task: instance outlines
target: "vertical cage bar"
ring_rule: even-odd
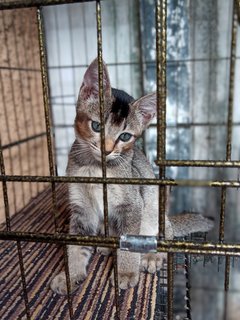
[[[231,161],[232,137],[233,108],[234,84],[235,77],[236,53],[237,29],[237,21],[236,2],[233,0],[232,17],[231,47],[230,54],[230,64],[229,87],[228,109],[227,128],[227,132],[226,155],[226,161]],[[227,188],[222,186],[221,197],[221,210],[220,215],[219,238],[219,242],[223,243],[224,239],[224,228],[225,216],[226,200]],[[230,257],[226,257],[225,270],[225,281],[224,285],[225,289],[225,300],[224,313],[226,318],[227,306],[227,292],[229,288],[230,259]],[[218,266],[219,264],[219,258],[218,260]]]
[[[157,126],[158,130],[157,141],[157,157],[159,161],[165,160],[166,156],[166,51],[167,21],[167,0],[156,0],[156,37],[157,71]],[[164,178],[165,174],[165,166],[160,167],[160,178]]]
[[[72,298],[70,294],[71,290],[71,283],[70,278],[68,258],[67,247],[65,244],[63,248],[64,256],[64,264],[66,280],[67,290],[67,296],[68,304],[69,314],[70,320],[73,319],[73,313]]]
[[[173,260],[174,256],[173,253],[168,253],[167,272],[167,286],[168,290],[167,291],[167,302],[168,300],[167,309],[167,319],[169,320],[173,320]]]
[[[102,44],[102,28],[101,9],[101,5],[100,0],[96,0],[96,8],[97,30],[97,42],[98,64],[98,71],[99,93],[100,112],[101,132],[101,150],[102,170],[102,174],[103,178],[106,178],[106,164],[105,141],[105,134],[104,111],[104,105],[103,70]],[[118,276],[117,265],[117,255],[115,252],[113,258],[114,268],[114,272],[115,294],[116,318],[116,319],[120,319],[119,296]],[[108,237],[109,235],[108,209],[108,207],[107,184],[105,182],[103,185],[103,198],[104,218],[105,236]]]
[[[7,231],[11,231],[10,214],[9,207],[8,194],[7,185],[6,181],[2,181],[3,196],[5,211],[5,216]],[[3,153],[2,149],[1,136],[0,137],[0,169],[1,175],[5,176],[5,169]]]
[[[220,218],[219,235],[219,242],[223,242],[224,240],[224,231],[225,215],[226,199],[227,188],[225,187],[224,186],[221,190],[221,205]]]
[[[22,250],[20,241],[17,241],[17,246],[19,261],[20,270],[21,274],[21,280],[22,284],[23,294],[25,305],[27,320],[31,320],[30,310],[28,298],[26,282],[24,266],[23,258],[22,254]]]
[[[45,38],[44,25],[42,13],[40,8],[37,8],[37,12],[38,34],[39,39],[40,57],[41,73],[42,79],[43,95],[44,105],[45,119],[47,138],[48,156],[50,176],[55,176],[56,174],[54,162],[53,149],[51,127],[50,111],[49,96],[49,86],[47,68],[47,58],[46,53]],[[55,183],[51,181],[53,211],[55,227],[55,232],[58,232],[57,217],[56,200],[56,196]]]
[[[41,108],[41,104],[39,91],[38,80],[38,75],[40,75],[40,73],[36,72],[34,74],[34,82],[36,101],[36,107],[39,107],[36,109],[40,109]],[[37,69],[37,63],[36,58],[38,58],[35,53],[34,50],[35,45],[33,40],[35,36],[35,33],[33,28],[31,28],[32,32],[30,35],[31,47],[32,50],[31,51],[33,58],[33,66],[36,71]],[[41,163],[41,167],[45,168],[47,167],[46,162],[46,158],[44,155],[44,151],[45,147],[44,142],[45,138],[41,138],[41,149],[39,152],[41,159],[42,160],[38,161],[38,164]],[[37,161],[36,164],[36,173],[37,175],[41,174],[41,170],[39,171],[40,166],[37,165]],[[33,112],[34,125],[36,122],[36,112]],[[40,190],[40,183],[37,183],[37,194]]]
[[[166,154],[165,143],[166,145],[166,32],[167,26],[166,22],[167,8],[167,4],[166,0],[156,0],[156,38],[157,72],[157,160],[165,160]],[[159,236],[165,237],[165,214],[166,192],[166,188],[163,186],[159,188]],[[160,166],[159,171],[159,177],[160,179],[165,177],[165,166]]]
[[[230,270],[230,256],[226,256],[225,259],[225,275],[224,290],[227,291],[229,290],[229,286]]]
[[[32,126],[33,131],[34,135],[37,135],[36,126],[36,117],[35,119],[36,112],[34,112],[34,110],[33,105],[34,107],[33,98],[33,93],[31,89],[30,82],[30,73],[32,76],[33,72],[28,70],[26,71],[27,75],[27,85],[29,97],[29,101],[31,106],[30,108],[31,120],[33,125]],[[33,35],[26,32],[23,36],[24,52],[25,64],[27,67],[28,62],[27,61],[28,54],[27,56],[27,49],[26,36],[30,37],[31,44],[33,49]],[[33,153],[35,158],[34,160],[35,170],[35,174],[38,175],[38,148],[35,149],[37,150]],[[34,54],[32,54],[32,60],[34,69],[36,72]],[[35,96],[39,99],[37,91],[37,85],[35,80]],[[21,15],[21,24],[25,23],[24,22],[24,17],[25,16]],[[38,182],[36,186],[37,194],[39,191],[39,183]],[[28,30],[31,31],[32,29],[29,28]],[[31,20],[30,23],[32,22]]]
[[[240,25],[240,0],[236,0],[236,7],[238,18],[238,22]]]
[[[233,1],[232,20],[232,25],[231,42],[230,63],[230,67],[229,86],[229,90],[228,109],[227,130],[227,136],[226,157],[226,161],[231,161],[231,156],[232,142],[231,144],[232,136],[232,131],[233,111],[233,107],[234,85],[235,74],[236,58],[236,53],[237,31],[237,15],[236,10],[235,1]]]
[[[228,319],[227,315],[228,311],[228,295],[229,287],[230,269],[230,256],[226,256],[225,259],[225,271],[224,288],[224,320],[226,320]]]
[[[185,270],[186,288],[186,304],[185,309],[186,307],[186,312],[187,318],[184,320],[190,320],[192,319],[191,314],[191,304],[190,291],[191,287],[189,271],[189,259],[187,254],[185,254],[184,258],[185,262],[184,266]]]
[[[120,311],[119,294],[118,276],[117,259],[117,250],[114,250],[113,253],[113,263],[114,281],[115,298],[116,314],[115,319],[118,320],[120,320]]]
[[[3,103],[3,109],[4,119],[6,124],[6,128],[7,136],[8,141],[11,141],[10,134],[10,130],[8,121],[7,116],[7,107],[4,92],[3,83],[3,79],[1,69],[0,71],[0,82],[2,95]],[[15,185],[16,184],[12,183],[13,199],[14,211],[15,213],[17,209],[16,200],[16,190]],[[13,173],[13,160],[12,162],[13,157],[12,152],[12,148],[9,148],[10,164],[10,171],[12,175]],[[9,201],[7,201],[8,211],[10,216],[10,212]],[[4,168],[4,176],[6,172],[5,171],[5,165]],[[1,152],[3,152],[2,148],[1,147]],[[2,156],[3,158],[3,153]]]
[[[232,28],[231,39],[230,62],[229,88],[228,110],[227,129],[226,157],[226,161],[231,161],[232,137],[232,132],[233,110],[233,106],[234,86],[236,58],[236,52],[237,30],[237,22],[236,3],[237,2],[233,1],[232,16]],[[224,239],[224,229],[226,202],[227,187],[222,187],[221,192],[221,208],[220,215],[219,238],[219,242],[223,243]],[[227,291],[229,286],[229,280],[230,260],[226,256],[225,277],[225,291]],[[218,266],[219,264],[219,258],[218,260]]]
[[[105,123],[104,114],[104,99],[103,76],[103,68],[102,45],[102,28],[101,9],[101,5],[100,0],[96,0],[96,8],[97,30],[97,43],[98,65],[98,71],[99,93],[100,111],[101,133],[101,150],[102,170],[102,174],[103,178],[106,178],[106,165],[105,142],[105,128],[104,121]],[[104,216],[105,236],[109,236],[108,212],[107,186],[105,182],[103,185],[103,194]]]

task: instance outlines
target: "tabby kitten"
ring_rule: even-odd
[[[104,112],[105,126],[105,149],[106,155],[107,177],[136,178],[155,178],[152,168],[145,156],[135,145],[136,140],[148,126],[156,113],[156,94],[152,93],[135,100],[123,91],[111,88],[107,67],[103,63]],[[69,156],[67,171],[67,176],[102,177],[101,160],[100,120],[98,75],[98,66],[96,58],[87,69],[79,93],[74,127],[76,139],[72,146]],[[139,235],[158,235],[158,187],[149,185],[107,185],[110,235],[134,234]],[[103,189],[101,184],[69,184],[69,196],[71,208],[70,234],[95,235],[103,232]],[[160,269],[165,254],[146,254],[141,257],[139,253],[131,253],[118,250],[118,263],[119,285],[121,289],[133,288],[138,282],[140,269],[153,273]],[[192,232],[201,231],[205,232],[212,228],[212,222],[200,215],[186,214],[172,218],[165,215],[165,233],[167,239],[188,234]],[[88,263],[93,251],[93,247],[68,245],[69,268],[71,284],[71,291],[75,290],[86,277]],[[54,292],[61,294],[67,294],[65,274],[63,271],[52,280],[51,287]]]

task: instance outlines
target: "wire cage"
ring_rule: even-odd
[[[240,292],[238,284],[240,247],[239,240],[238,193],[239,183],[239,114],[237,110],[239,70],[239,42],[240,1],[235,1],[135,0],[129,1],[19,0],[0,1],[1,25],[0,29],[1,49],[0,54],[1,130],[0,151],[1,185],[0,208],[1,272],[0,319],[210,319],[239,319],[240,310],[237,302]],[[101,178],[65,177],[64,172],[70,146],[74,139],[72,127],[77,95],[83,73],[92,59],[98,56],[100,113],[103,118],[103,56],[106,61],[115,86],[123,88],[134,96],[140,96],[152,90],[157,90],[157,118],[143,138],[142,146],[150,159],[155,161],[156,179],[107,178],[106,173],[106,160],[103,152]],[[116,251],[120,248],[120,238],[108,236],[108,184],[159,185],[159,232],[162,236],[157,239],[157,251],[168,253],[167,264],[155,275],[141,273],[139,284],[134,288],[119,292]],[[94,183],[103,185],[105,236],[82,236],[68,234],[68,224],[71,210],[67,198],[67,183]],[[59,296],[50,290],[49,283],[60,270],[65,269],[69,291],[70,285],[67,249],[68,244],[113,248],[114,254],[107,258],[95,253],[90,262],[88,276],[75,295]],[[165,240],[165,206],[167,185],[172,188],[173,212],[196,206],[215,218],[215,230],[208,235],[195,234],[183,239]],[[209,35],[206,46],[199,29]],[[111,286],[109,279],[113,268],[115,287]],[[104,147],[104,128],[102,128],[102,147]]]

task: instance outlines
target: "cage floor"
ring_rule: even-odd
[[[21,242],[22,253],[23,257],[31,319],[69,319],[69,313],[67,297],[60,296],[52,292],[49,286],[51,279],[63,269],[63,250],[61,246],[56,244],[31,243]],[[115,312],[114,297],[114,289],[111,285],[109,278],[112,268],[112,258],[102,256],[96,253],[90,262],[88,276],[73,296],[73,305],[74,319],[114,319]],[[155,275],[141,273],[140,280],[138,286],[120,293],[121,319],[162,319],[162,312],[165,308],[166,288],[164,284],[166,280],[165,272],[161,271]],[[17,245],[16,241],[1,241],[0,246],[0,319],[26,319],[24,299],[22,287]],[[11,219],[11,228],[15,231],[25,231],[51,233],[55,232],[51,206],[51,193],[48,189],[35,198],[22,210]],[[58,223],[61,227],[62,231],[66,231],[69,218],[69,209],[66,194],[66,186],[62,185],[57,187]],[[5,226],[1,226],[2,231]]]

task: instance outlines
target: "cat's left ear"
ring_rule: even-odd
[[[83,80],[79,93],[79,98],[80,98],[85,101],[86,100],[91,97],[98,99],[99,95],[99,89],[98,68],[98,59],[96,58],[90,65],[86,71]],[[107,67],[104,61],[102,66],[103,68],[103,87],[104,97],[111,97],[111,86],[108,72]]]
[[[156,100],[156,93],[152,93],[147,95],[146,95],[137,100],[133,103],[133,107],[139,112],[142,119],[142,123],[144,127],[145,130],[155,116],[157,111],[156,110],[157,101]]]

